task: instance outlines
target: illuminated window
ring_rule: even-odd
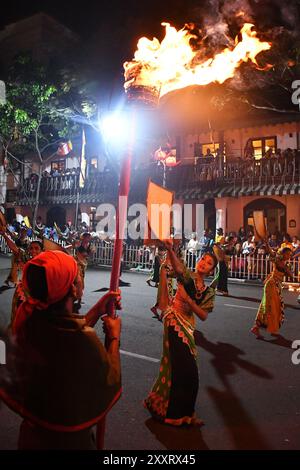
[[[277,141],[276,137],[264,137],[266,138],[251,139],[254,151],[254,158],[258,160],[262,158],[269,149],[272,149],[272,152],[275,152],[277,148]]]
[[[203,157],[207,156],[208,155],[208,151],[209,149],[209,153],[215,157],[217,149],[219,149],[220,145],[219,143],[210,143],[206,144],[202,144],[202,151]]]
[[[51,170],[53,170],[64,171],[65,169],[65,160],[61,160],[59,161],[55,161],[51,163]]]

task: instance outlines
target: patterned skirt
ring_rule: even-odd
[[[255,322],[258,327],[266,328],[268,332],[274,334],[278,334],[278,331],[281,327],[284,321],[284,303],[282,295],[282,286],[280,281],[271,275],[270,276],[265,283],[264,287],[262,300],[259,307],[256,317]]]
[[[179,426],[183,424],[195,424],[197,421],[195,415],[195,406],[198,390],[198,370],[196,360],[196,348],[193,333],[194,329],[191,324],[170,307],[165,313],[164,322],[163,351],[158,377],[153,387],[144,404],[154,418],[164,423]]]

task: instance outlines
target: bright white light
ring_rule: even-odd
[[[104,117],[100,122],[100,126],[104,139],[108,141],[115,141],[122,142],[127,141],[129,133],[129,123],[128,119],[125,115],[117,114],[112,114]]]

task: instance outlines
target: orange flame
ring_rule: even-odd
[[[201,62],[196,58],[199,51],[191,49],[190,40],[196,37],[185,29],[177,30],[168,23],[161,23],[166,29],[165,36],[161,43],[156,37],[152,41],[144,37],[139,39],[136,52],[132,61],[124,63],[125,77],[125,91],[134,86],[155,87],[162,96],[174,90],[193,85],[206,85],[213,82],[222,83],[229,78],[233,77],[236,69],[244,62],[251,60],[257,67],[256,56],[261,52],[271,48],[271,42],[261,42],[257,37],[256,31],[252,30],[253,24],[245,23],[241,30],[241,42],[236,37],[234,47],[225,49],[213,57]]]

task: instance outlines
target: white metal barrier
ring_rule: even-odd
[[[272,270],[272,263],[267,255],[258,255],[254,256],[246,255],[236,255],[231,257],[228,263],[228,277],[244,280],[264,280]],[[142,247],[124,244],[122,263],[124,269],[139,271],[151,271],[154,262],[155,250],[148,247]],[[112,265],[113,251],[113,244],[105,241],[99,241],[94,244],[94,250],[90,261],[93,265],[110,267]],[[188,269],[195,270],[196,260],[200,253],[194,255],[185,250],[182,254]],[[293,280],[300,283],[300,258],[290,261],[291,270],[297,278]],[[11,253],[3,237],[0,234],[0,253],[7,254]],[[65,245],[65,241],[59,241],[60,245]],[[293,279],[284,279],[291,282]]]
[[[228,263],[228,277],[244,280],[264,280],[272,270],[272,263],[267,255],[262,255],[251,256],[247,255],[236,255],[231,257]],[[123,258],[123,268],[139,271],[147,271],[151,270],[154,262],[155,251],[147,248],[128,245],[124,245]],[[96,249],[92,258],[92,264],[100,266],[111,266],[113,254],[113,245],[102,242],[96,243]],[[183,258],[188,268],[194,270],[199,253],[194,255],[185,250],[183,253]],[[299,269],[300,271],[300,257],[299,261],[296,259],[290,261],[291,270],[297,277],[296,282],[300,282]],[[292,281],[292,279],[284,279],[287,281]]]
[[[1,234],[0,236],[0,253],[3,254],[7,255],[12,253],[5,240],[3,236]],[[63,240],[59,240],[57,243],[62,246],[64,246],[68,244]],[[38,237],[30,237],[32,238],[28,238],[29,242],[40,240]]]
[[[5,254],[10,254],[11,252],[11,251],[7,245],[5,240],[1,234],[0,237],[0,253]]]

